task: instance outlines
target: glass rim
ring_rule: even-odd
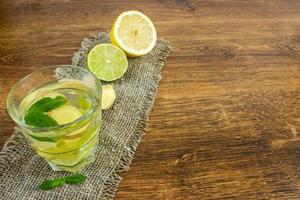
[[[12,102],[14,92],[18,85],[22,84],[24,81],[33,75],[42,71],[49,69],[62,67],[75,68],[82,70],[93,76],[95,78],[97,87],[101,89],[101,82],[93,73],[86,69],[85,68],[71,65],[63,64],[64,65],[60,65],[46,66],[34,71],[17,81],[10,90],[7,96],[6,106],[9,115],[13,120],[16,124],[23,128],[34,130],[45,131],[54,131],[64,129],[70,127],[75,124],[82,121],[101,108],[98,108],[101,100],[98,96],[97,100],[96,105],[92,107],[89,111],[85,113],[80,117],[68,123],[60,125],[47,127],[38,127],[26,124],[26,123],[17,116],[14,109],[13,108],[14,106]]]

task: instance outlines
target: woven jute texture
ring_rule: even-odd
[[[147,126],[148,116],[153,105],[161,75],[161,71],[165,61],[169,53],[169,48],[167,42],[162,39],[159,39],[154,49],[147,55],[137,58],[129,58],[129,63],[128,70],[122,78],[114,82],[114,86],[117,94],[117,100],[111,109],[103,112],[102,126],[98,146],[96,152],[96,159],[94,163],[87,166],[81,172],[89,178],[83,184],[77,185],[67,185],[48,191],[41,191],[38,187],[39,183],[46,179],[50,179],[71,174],[67,172],[54,172],[43,159],[39,157],[27,143],[20,132],[15,131],[0,153],[0,199],[7,200],[33,199],[48,200],[67,199],[71,200],[84,199],[88,200],[113,199],[118,185],[121,180],[119,173],[128,170],[134,156],[134,154]],[[86,61],[89,50],[99,43],[109,43],[109,38],[107,33],[101,33],[93,38],[84,39],[82,46],[72,59],[72,65],[86,67]]]

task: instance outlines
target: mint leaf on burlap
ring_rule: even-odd
[[[60,178],[51,180],[45,180],[41,185],[40,183],[39,188],[43,190],[50,190],[63,185],[65,184],[65,182],[64,178]]]
[[[84,175],[80,173],[77,173],[72,175],[64,177],[51,180],[46,180],[41,184],[39,186],[40,189],[45,190],[50,190],[63,185],[65,184],[69,184],[73,185],[75,184],[79,184],[85,181],[87,177]]]
[[[79,173],[69,176],[65,177],[65,182],[68,184],[77,184],[81,183],[85,181],[87,177],[85,175]]]

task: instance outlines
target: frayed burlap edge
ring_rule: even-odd
[[[13,162],[19,156],[18,151],[20,151],[22,147],[21,143],[26,143],[26,142],[21,134],[16,130],[4,145],[4,146],[0,153],[0,177],[2,177],[6,172],[6,166]]]

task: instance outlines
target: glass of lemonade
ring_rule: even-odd
[[[88,164],[94,161],[94,152],[96,147],[101,126],[101,82],[91,73],[87,69],[65,65],[60,66],[47,67],[34,72],[16,83],[9,93],[7,100],[7,109],[10,116],[14,120],[25,137],[40,156],[46,160],[54,171],[67,171],[74,172],[78,171]]]

